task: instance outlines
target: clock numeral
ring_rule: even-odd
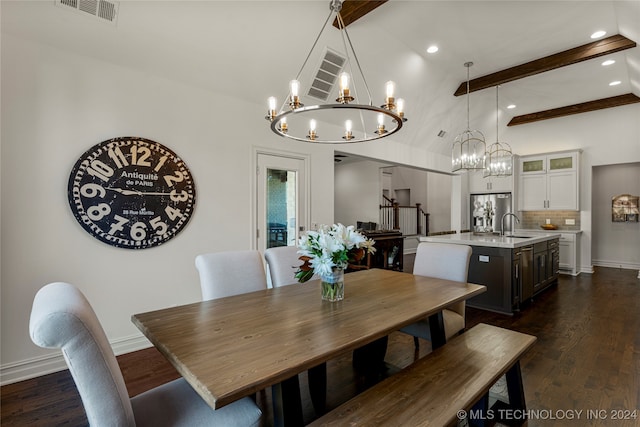
[[[124,230],[124,229],[123,225],[129,222],[129,220],[128,219],[116,214],[114,218],[117,222],[111,225],[111,227],[108,233],[110,235],[116,234],[115,233],[115,232]]]
[[[142,222],[136,222],[131,226],[130,235],[133,240],[137,241],[141,241],[145,239],[146,237],[146,226],[147,225]]]
[[[98,196],[103,199],[106,194],[106,190],[101,186],[97,184],[92,183],[88,183],[81,186],[80,191],[81,195],[88,198],[92,198]]]
[[[178,209],[173,208],[169,206],[165,207],[165,211],[168,217],[173,221],[175,221],[178,217],[182,219],[183,215],[182,212]]]
[[[167,224],[166,223],[161,221],[161,217],[160,216],[153,218],[150,222],[150,224],[156,232],[157,235],[163,235],[167,232],[168,228]]]
[[[151,153],[150,149],[146,147],[138,147],[133,144],[130,150],[131,156],[131,161],[132,165],[145,166],[151,166],[151,163],[146,160],[150,157]],[[139,152],[141,155],[138,159],[138,154]]]
[[[125,156],[122,152],[119,147],[114,147],[116,148],[110,148],[108,151],[108,155],[115,163],[117,167],[117,168],[121,168],[125,166],[128,166],[129,164]]]
[[[166,184],[170,187],[171,187],[176,183],[184,181],[184,177],[181,171],[174,171],[174,176],[170,175],[165,175],[164,177]]]
[[[105,203],[101,203],[97,205],[89,207],[86,211],[87,215],[92,221],[96,221],[100,220],[111,212],[111,209],[109,205]]]
[[[172,190],[170,193],[170,199],[175,202],[182,202],[187,201],[189,196],[187,192],[183,190],[180,194],[177,194],[176,190]]]
[[[164,155],[166,156],[164,156],[160,158],[158,163],[154,169],[155,172],[158,172],[162,166],[163,166],[166,161],[168,157],[168,156]]]
[[[91,166],[87,168],[87,173],[92,176],[96,177],[108,183],[109,177],[114,175],[114,170],[109,166],[99,160],[95,160],[91,162]]]

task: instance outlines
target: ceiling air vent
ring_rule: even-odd
[[[337,52],[325,47],[325,51],[319,69],[314,77],[308,93],[308,95],[321,100],[326,101],[334,86],[340,73],[344,66],[346,61],[346,58]]]
[[[98,18],[103,21],[109,22],[115,24],[119,5],[119,2],[103,0],[55,0],[55,5],[66,8],[70,10],[72,9],[76,11],[91,15]]]

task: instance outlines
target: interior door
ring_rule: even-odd
[[[262,153],[258,153],[257,160],[257,213],[256,236],[257,248],[263,253],[268,248],[278,246],[289,246],[296,245],[301,232],[307,229],[306,163],[304,158],[298,158]]]

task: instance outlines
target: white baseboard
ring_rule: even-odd
[[[582,267],[581,265],[580,271],[581,273],[592,274],[594,273],[593,265],[583,265]]]
[[[627,262],[623,262],[612,260],[595,260],[594,258],[593,263],[594,266],[605,267],[636,270],[640,270],[640,263]]]
[[[2,386],[48,374],[61,371],[68,368],[60,350],[50,354],[28,359],[22,361],[4,364],[0,368],[0,385]],[[142,335],[136,335],[111,341],[111,345],[115,354],[119,355],[147,348],[151,346],[150,342]]]

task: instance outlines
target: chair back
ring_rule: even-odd
[[[465,245],[442,243],[421,242],[418,246],[414,264],[413,274],[461,282],[467,282],[469,265],[472,249],[470,246]],[[448,308],[464,317],[465,313],[465,302],[461,301],[450,306]]]
[[[454,244],[442,243],[421,242],[418,246],[414,264],[413,274],[461,282],[466,282],[468,274],[469,265],[472,249],[470,246]]]
[[[272,286],[277,287],[298,283],[298,279],[295,278],[295,273],[302,262],[299,258],[298,249],[296,246],[282,246],[280,247],[274,247],[266,249],[264,254],[268,268]]]
[[[135,426],[135,419],[124,380],[115,356],[104,331],[90,304],[80,290],[71,284],[58,282],[49,284],[40,289],[35,296],[31,312],[29,328],[31,339],[36,345],[46,348],[60,348],[80,394],[88,420],[89,425]]]
[[[202,296],[202,300],[209,300],[251,292],[267,288],[266,276],[261,254],[256,250],[248,250],[244,251],[231,251],[198,255],[195,260],[196,267],[199,272]]]

